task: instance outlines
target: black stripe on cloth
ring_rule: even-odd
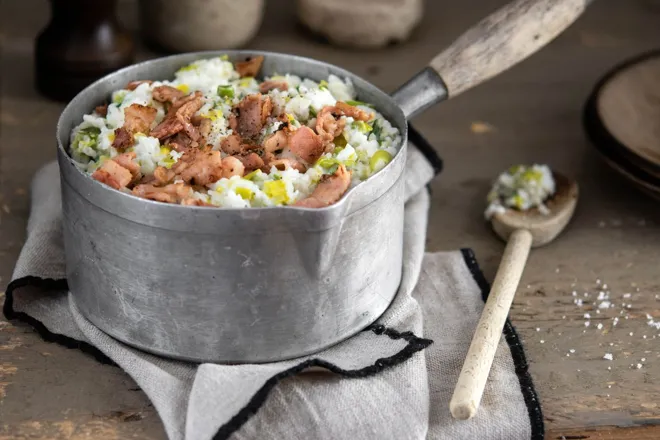
[[[523,346],[515,329],[507,317],[503,332],[506,341],[509,347],[519,381],[522,393],[528,412],[531,428],[531,440],[543,440],[545,436],[543,415],[539,399],[530,374]],[[490,285],[483,274],[480,268],[475,255],[471,249],[461,249],[464,260],[475,281],[481,290],[482,298],[484,302],[487,300],[490,290]]]
[[[97,348],[90,344],[64,335],[51,332],[42,322],[23,312],[13,310],[14,291],[19,288],[30,286],[45,290],[55,291],[68,290],[68,285],[66,279],[47,279],[31,276],[15,279],[7,286],[5,294],[5,301],[3,307],[3,313],[7,320],[17,320],[25,323],[31,326],[45,341],[57,343],[69,349],[78,349],[94,358],[101,363],[109,365],[117,365]]]
[[[374,375],[408,360],[416,353],[426,348],[432,344],[432,340],[418,337],[409,331],[402,332],[377,324],[373,324],[362,331],[371,331],[377,335],[384,335],[393,340],[403,339],[408,343],[403,349],[391,356],[377,359],[374,363],[360,369],[352,370],[346,370],[324,360],[315,358],[309,359],[273,376],[255,393],[246,406],[218,430],[213,439],[220,440],[226,439],[243,426],[260,408],[266,400],[270,392],[280,381],[313,367],[319,367],[347,378],[362,378]],[[43,323],[28,314],[13,310],[14,291],[19,288],[30,286],[42,289],[55,290],[68,290],[66,279],[46,279],[30,276],[14,280],[7,286],[3,311],[5,317],[9,320],[17,320],[31,325],[44,340],[57,343],[71,349],[78,349],[92,356],[101,363],[117,366],[112,360],[91,344],[49,331]]]
[[[392,339],[405,339],[408,343],[402,350],[390,357],[377,359],[373,364],[357,370],[345,370],[321,359],[313,358],[296,365],[271,377],[255,394],[246,406],[224,425],[220,427],[213,439],[218,440],[225,440],[244,425],[258,410],[266,400],[269,393],[280,381],[300,373],[305,370],[314,367],[320,367],[347,378],[362,378],[372,376],[388,368],[402,363],[409,359],[416,353],[428,347],[434,341],[415,336],[412,332],[399,332],[381,325],[373,325],[364,330],[371,331],[378,335],[384,334]]]

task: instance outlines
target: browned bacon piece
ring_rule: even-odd
[[[306,126],[302,126],[290,134],[288,143],[291,152],[308,164],[313,164],[325,151],[322,139],[313,130]]]
[[[123,126],[115,130],[115,137],[112,146],[120,151],[133,145],[134,141],[134,134],[139,133],[147,133],[156,117],[157,111],[155,108],[138,104],[132,104],[124,110],[124,122]]]
[[[152,96],[154,100],[163,103],[175,103],[178,99],[182,98],[187,95],[182,91],[176,88],[167,85],[163,85],[154,88],[152,92]]]
[[[233,156],[228,156],[221,160],[223,169],[222,174],[222,178],[230,178],[234,176],[244,176],[245,168],[242,162],[237,158]]]
[[[193,148],[186,151],[173,166],[169,170],[159,166],[154,172],[154,176],[158,182],[162,184],[171,182],[179,179],[186,183],[193,185],[205,186],[215,182],[223,177],[225,167],[229,163],[224,163],[220,151],[207,151]],[[236,161],[241,165],[240,161]]]
[[[92,174],[92,178],[113,188],[118,190],[127,187],[133,179],[131,171],[123,167],[112,159],[109,159],[102,163],[102,165]]]
[[[183,200],[191,197],[193,191],[192,187],[183,183],[178,183],[174,184],[170,184],[160,187],[149,184],[140,184],[135,187],[132,192],[135,196],[151,200],[167,203],[178,203]]]
[[[317,116],[316,131],[321,138],[326,152],[332,150],[334,139],[342,133],[345,126],[345,121],[339,117],[344,116],[348,116],[361,121],[368,121],[372,119],[374,115],[357,107],[339,101],[333,106],[329,106],[323,107]]]
[[[250,58],[249,58],[242,62],[235,62],[235,69],[241,77],[256,77],[260,70],[264,59],[264,57],[260,55]]]
[[[133,182],[139,180],[141,176],[140,166],[135,159],[136,159],[136,152],[126,152],[111,159],[130,172],[133,178]]]
[[[279,170],[291,169],[295,169],[303,173],[307,170],[306,165],[295,159],[289,158],[281,158],[279,159],[270,160],[267,165],[269,171],[273,166]]]
[[[125,87],[125,89],[132,91],[134,90],[142,84],[144,83],[151,84],[154,82],[150,80],[135,80],[137,81],[132,81],[128,83]]]
[[[264,161],[258,154],[251,152],[253,153],[249,153],[240,155],[233,156],[237,159],[242,162],[244,168],[244,172],[248,173],[258,169],[261,169],[265,166]]]
[[[135,104],[131,104],[130,106],[124,109],[124,114],[125,118],[123,127],[133,134],[138,133],[148,133],[152,124],[156,117],[157,111],[154,107]]]
[[[196,92],[176,101],[169,110],[163,121],[159,124],[151,131],[150,136],[156,137],[161,140],[165,139],[178,133],[184,130],[188,136],[195,141],[199,139],[199,133],[190,120],[193,115],[203,106],[203,100],[201,92]]]
[[[288,90],[289,86],[287,82],[283,80],[266,80],[260,84],[259,89],[261,93],[268,93],[269,91],[277,89],[277,90],[286,91]]]
[[[322,208],[336,203],[344,194],[350,186],[351,178],[350,172],[341,164],[333,175],[323,177],[321,181],[314,190],[310,196],[295,203],[294,206],[313,208]]]
[[[122,151],[134,144],[134,138],[132,134],[128,130],[123,127],[120,127],[115,130],[114,135],[115,133],[115,138],[113,141],[112,146],[118,150]]]
[[[231,135],[224,138],[221,142],[221,147],[222,151],[229,155],[234,155],[242,153],[242,140],[240,136],[236,135]]]
[[[102,117],[107,117],[108,103],[100,105],[96,107],[95,108],[95,112],[101,116]]]
[[[271,153],[275,153],[280,152],[287,147],[289,142],[289,138],[285,130],[279,130],[268,137],[263,143],[264,151]]]
[[[260,93],[247,96],[236,105],[232,111],[232,115],[229,120],[230,127],[245,140],[254,140],[260,133],[265,123],[272,112],[273,108],[272,102],[268,96],[263,97]]]

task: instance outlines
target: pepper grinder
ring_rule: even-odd
[[[117,0],[50,0],[51,12],[51,20],[37,38],[35,46],[36,86],[40,93],[53,100],[67,102],[88,85],[105,75],[134,62],[134,44],[131,36],[119,23],[116,16]]]

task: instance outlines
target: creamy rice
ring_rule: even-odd
[[[523,211],[536,208],[541,214],[549,214],[548,209],[544,202],[555,193],[555,182],[550,168],[546,165],[535,165],[530,166],[520,165],[512,166],[509,170],[499,175],[487,197],[489,204],[485,212],[486,219],[490,219],[494,214],[503,213],[508,209]]]
[[[332,75],[320,82],[288,74],[265,77],[264,80],[285,81],[288,86],[286,90],[273,89],[262,95],[270,97],[274,108],[273,112],[285,113],[292,130],[305,126],[315,129],[316,116],[325,106],[333,106],[340,101],[374,114],[369,122],[359,121],[344,115],[345,127],[341,135],[335,138],[332,150],[324,154],[303,172],[292,168],[282,170],[273,166],[267,170],[258,170],[243,176],[224,177],[203,188],[195,188],[194,198],[214,206],[240,208],[290,205],[310,195],[324,175],[331,175],[341,163],[351,174],[350,188],[357,185],[383,168],[398,151],[402,139],[398,130],[370,105],[356,101],[356,92],[350,80]],[[165,105],[153,99],[152,92],[158,86],[169,85],[185,93],[203,92],[203,105],[195,114],[211,120],[211,128],[206,140],[217,151],[221,151],[220,143],[235,132],[229,126],[229,118],[234,107],[247,96],[259,93],[260,80],[240,76],[232,63],[224,57],[199,60],[176,71],[174,79],[141,84],[133,90],[121,89],[113,93],[105,116],[96,112],[84,115],[83,120],[71,133],[70,154],[78,166],[91,175],[107,160],[114,158],[122,152],[112,146],[116,132],[125,122],[124,110],[133,103],[156,108],[156,117],[151,128],[163,121],[167,113]],[[142,175],[151,176],[157,167],[172,168],[182,155],[157,138],[139,132],[134,138],[133,144],[124,151],[134,153]],[[273,117],[268,119],[259,136],[262,141],[279,129],[282,122]]]

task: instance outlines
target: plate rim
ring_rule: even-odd
[[[615,65],[603,76],[597,81],[591,92],[587,101],[587,106],[592,107],[589,123],[594,132],[598,133],[598,141],[607,145],[610,149],[617,150],[620,154],[631,162],[630,166],[642,169],[646,168],[646,175],[649,169],[658,173],[659,184],[660,186],[660,163],[652,161],[638,154],[617,138],[612,133],[607,127],[601,118],[598,105],[602,94],[605,88],[617,75],[621,74],[632,67],[650,59],[656,58],[660,58],[660,49],[654,49],[634,56]]]

